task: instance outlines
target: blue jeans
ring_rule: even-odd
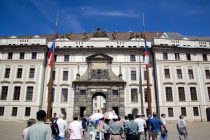
[[[62,137],[58,136],[58,140],[64,140],[64,137]]]
[[[167,140],[167,133],[164,129],[163,134],[161,134],[161,136],[160,140]]]

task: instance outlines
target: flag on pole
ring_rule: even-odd
[[[149,58],[148,47],[146,41],[146,39],[144,39],[144,64],[145,62],[147,69],[149,66]]]
[[[53,40],[52,44],[49,50],[47,55],[49,60],[49,66],[52,67],[53,66],[54,56],[55,42],[55,40]]]

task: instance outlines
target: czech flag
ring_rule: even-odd
[[[145,41],[144,44],[145,42],[144,47],[144,64],[145,62],[147,69],[149,66],[149,58],[148,47],[146,42],[146,38],[144,41]]]
[[[49,60],[49,66],[52,67],[53,66],[54,56],[55,43],[54,39],[52,43],[52,44],[49,50],[47,55]]]

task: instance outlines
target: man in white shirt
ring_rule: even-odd
[[[167,140],[168,138],[168,133],[167,135],[168,131],[166,125],[166,119],[165,121],[166,114],[161,114],[161,120],[163,124],[163,129],[164,127],[163,133],[161,135],[161,140]]]
[[[58,121],[57,119],[57,123],[59,130],[59,136],[58,140],[64,140],[65,134],[66,129],[67,131],[67,124],[65,120],[64,122],[65,117],[62,113],[59,117]]]
[[[71,122],[69,126],[70,134],[70,140],[79,139],[83,139],[82,124],[79,120],[78,122],[78,116],[74,115],[73,118],[73,122]]]
[[[145,136],[143,135],[145,135],[144,130],[145,127],[146,129],[146,122],[142,117],[142,115],[138,115],[138,119],[137,117],[134,121],[138,123],[139,129],[138,131],[139,135],[139,140],[144,140]]]

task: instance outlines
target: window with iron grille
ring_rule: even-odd
[[[54,102],[55,92],[55,88],[52,88],[52,102]]]
[[[163,58],[164,60],[168,60],[168,54],[167,53],[163,53]]]
[[[147,92],[147,88],[144,88],[144,99],[146,103],[148,101]]]
[[[187,116],[186,109],[185,107],[181,107],[181,115],[183,116]]]
[[[207,87],[208,92],[207,90],[209,98],[210,101],[210,87]]]
[[[186,54],[187,60],[191,60],[191,55],[190,54]]]
[[[35,68],[30,68],[29,74],[29,78],[34,78],[35,72]]]
[[[170,79],[170,73],[169,69],[164,69],[165,74],[165,78],[168,79]]]
[[[68,80],[68,71],[63,71],[63,80],[66,81]]]
[[[113,95],[118,95],[118,90],[112,90]]]
[[[21,87],[14,87],[14,93],[13,100],[19,100],[20,98],[20,93]]]
[[[130,61],[136,61],[135,55],[131,54],[133,55],[130,55]]]
[[[2,86],[1,96],[1,100],[7,100],[8,90],[8,86]]]
[[[80,95],[86,95],[86,90],[80,90]]]
[[[8,59],[12,59],[13,58],[13,54],[14,53],[10,52],[8,54]]]
[[[166,101],[173,101],[172,88],[171,87],[167,87],[165,88],[166,92]]]
[[[197,101],[197,98],[196,87],[190,87],[191,99],[193,101]]]
[[[18,116],[17,115],[18,108],[16,107],[12,107],[12,114],[10,115],[14,116]]]
[[[26,52],[20,52],[19,60],[20,59],[24,59],[25,53]]]
[[[30,117],[31,109],[30,107],[26,107],[25,110],[25,115],[26,117]]]
[[[179,53],[175,53],[175,60],[180,60],[180,56]]]
[[[69,55],[64,55],[64,62],[69,62]]]
[[[178,87],[179,97],[180,102],[181,101],[185,101],[185,96],[184,87]]]
[[[203,61],[207,61],[207,55],[205,54],[203,54]]]
[[[173,108],[168,108],[168,117],[173,117],[174,116],[173,112]]]
[[[18,68],[17,71],[17,78],[21,78],[22,76],[22,68]]]
[[[193,70],[192,69],[188,69],[189,79],[194,79]]]
[[[4,116],[4,107],[0,107],[0,116]]]
[[[131,89],[131,102],[138,102],[138,96],[137,89]]]
[[[53,71],[53,80],[55,80],[56,75],[56,71]]]
[[[144,71],[144,80],[147,80],[147,73],[148,72]]]
[[[30,59],[36,59],[37,57],[37,52],[32,52],[32,58]]]
[[[206,79],[210,79],[210,71],[209,70],[205,70],[206,78]]]
[[[136,71],[131,71],[131,80],[136,80]]]
[[[33,97],[33,87],[29,86],[30,87],[27,87],[26,100],[27,101],[32,101]]]
[[[198,107],[193,107],[193,110],[194,116],[199,116]]]
[[[6,68],[5,70],[5,74],[4,78],[9,78],[10,76],[10,68]]]
[[[182,79],[182,73],[181,69],[177,69],[177,77],[178,79]]]
[[[67,88],[64,88],[62,89],[61,102],[68,102],[68,89]]]

